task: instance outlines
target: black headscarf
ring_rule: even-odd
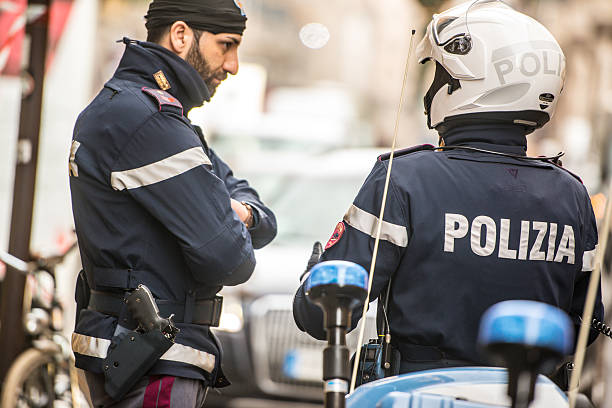
[[[210,32],[214,34],[225,33],[233,33],[242,35],[246,25],[246,16],[239,0],[154,0],[150,5],[147,15],[145,16],[146,22],[145,26],[149,30],[153,28],[168,26],[177,21],[183,21],[188,24],[191,28]]]

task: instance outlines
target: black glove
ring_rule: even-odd
[[[304,276],[318,263],[323,252],[323,248],[321,243],[319,241],[315,241],[314,245],[313,243],[313,248],[305,270],[300,276],[300,282],[301,282]]]

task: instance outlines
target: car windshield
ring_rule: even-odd
[[[365,175],[356,175],[337,177],[313,177],[306,175],[293,175],[274,178],[269,175],[258,177],[249,177],[249,180],[258,190],[267,205],[272,208],[277,218],[278,228],[278,234],[275,243],[284,244],[300,244],[306,242],[311,243],[318,239],[324,244],[351,204],[364,180]]]

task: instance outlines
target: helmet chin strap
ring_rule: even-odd
[[[397,111],[394,129],[394,133],[386,178],[384,188],[380,213],[377,225],[377,230],[370,268],[367,295],[362,314],[358,339],[349,393],[354,392],[360,358],[361,348],[364,336],[366,315],[368,308],[378,250],[384,213],[394,154],[399,124],[403,103],[410,60],[412,52],[414,35],[416,31],[413,29],[411,33],[409,50],[406,60],[400,98]]]

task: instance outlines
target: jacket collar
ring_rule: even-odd
[[[170,85],[168,92],[179,100],[185,112],[187,112],[194,107],[200,106],[206,101],[210,101],[210,93],[205,83],[194,68],[190,66],[187,62],[169,50],[155,43],[135,41],[124,37],[123,41],[126,45],[126,49],[115,73],[114,78],[132,81],[147,86],[159,88],[154,78],[153,74],[161,70],[164,74]]]
[[[458,127],[448,131],[444,137],[445,144],[449,146],[470,146],[488,150],[525,156],[527,149],[527,142],[524,128],[520,126],[510,125],[472,125],[466,126]]]

